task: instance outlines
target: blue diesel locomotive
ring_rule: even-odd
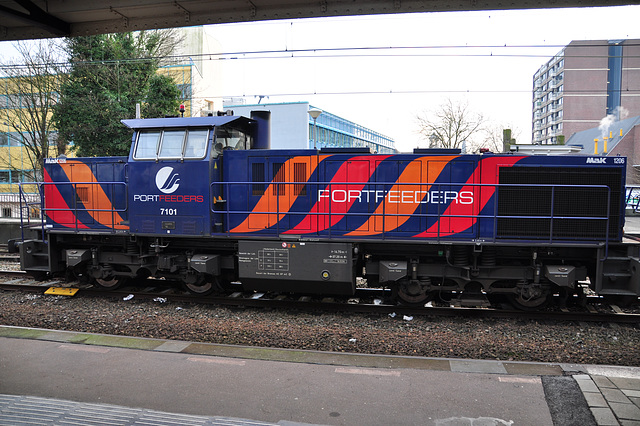
[[[640,246],[624,240],[625,157],[574,156],[466,155],[417,150],[412,153],[389,155],[373,154],[364,149],[269,150],[269,114],[261,111],[251,118],[227,115],[203,117],[123,120],[134,131],[129,157],[46,159],[43,182],[39,184],[44,222],[30,228],[36,235],[20,244],[22,269],[34,275],[67,273],[90,278],[100,286],[114,289],[130,278],[154,276],[180,280],[191,293],[205,294],[239,281],[246,291],[294,292],[303,294],[352,295],[358,283],[391,289],[400,302],[422,304],[435,296],[477,300],[492,294],[506,295],[519,308],[535,309],[545,304],[552,293],[583,294],[579,282],[586,282],[598,294],[637,299],[640,292]]]

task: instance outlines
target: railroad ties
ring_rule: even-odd
[[[623,309],[616,305],[604,303],[603,299],[595,297],[587,297],[587,302],[583,307],[578,303],[566,305],[570,308],[553,306],[542,311],[524,312],[515,310],[507,304],[494,304],[491,308],[485,305],[473,307],[460,305],[455,298],[447,302],[441,301],[432,301],[422,306],[411,306],[392,304],[390,291],[383,289],[357,289],[356,295],[348,297],[332,297],[243,291],[238,282],[226,293],[207,296],[197,296],[184,291],[177,283],[166,280],[151,279],[139,282],[137,286],[128,286],[113,290],[105,290],[87,283],[69,282],[59,279],[38,281],[18,271],[3,271],[0,275],[0,290],[15,290],[44,293],[53,287],[60,290],[48,292],[59,297],[88,294],[95,296],[120,298],[126,301],[133,298],[147,300],[158,300],[185,303],[196,303],[251,308],[249,307],[303,311],[345,312],[354,312],[398,316],[402,318],[416,316],[460,316],[476,318],[523,318],[541,320],[640,324],[640,304]],[[77,294],[69,289],[78,289]]]

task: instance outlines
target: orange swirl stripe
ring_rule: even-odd
[[[258,230],[268,228],[282,219],[291,208],[298,196],[294,195],[287,197],[278,196],[274,189],[275,185],[289,185],[276,182],[272,182],[267,188],[248,216],[244,220],[241,224],[229,231],[233,233],[239,233],[254,232]],[[308,171],[307,176],[312,176],[319,163],[330,155],[318,156],[313,156],[304,156],[294,157],[286,161],[281,167],[284,172],[283,182],[292,182],[293,179],[290,173],[292,163],[306,163]],[[269,207],[278,205],[278,212],[273,213],[274,209]]]
[[[394,230],[406,222],[421,204],[422,200],[431,187],[431,182],[435,182],[446,165],[459,156],[444,156],[440,157],[421,157],[414,160],[407,165],[393,186],[387,193],[383,201],[365,223],[355,230],[346,234],[348,236],[363,236],[374,235]],[[392,201],[392,194],[400,194],[404,191],[423,193],[421,197],[414,196],[400,203]],[[383,215],[395,215],[384,217],[384,232],[382,230]]]
[[[441,218],[437,221],[427,230],[413,236],[419,238],[423,237],[446,236],[454,235],[470,228],[477,223],[479,214],[493,196],[497,188],[491,185],[498,184],[498,175],[500,167],[511,167],[517,162],[523,158],[522,156],[514,157],[489,157],[481,160],[473,174],[468,180],[460,192],[472,192],[476,200],[473,205],[457,204],[453,203],[448,206]],[[472,184],[479,182],[490,186],[477,186]],[[479,200],[476,198],[479,193]]]
[[[327,192],[336,191],[344,191],[344,193],[357,192],[361,191],[374,173],[378,164],[382,161],[389,157],[389,155],[380,155],[378,156],[366,155],[362,156],[353,157],[343,163],[333,176],[331,182],[327,187]],[[310,214],[305,217],[297,226],[290,230],[284,232],[285,234],[300,233],[315,233],[326,229],[333,226],[344,218],[346,214],[353,205],[355,200],[350,200],[344,203],[332,203],[330,194],[325,198],[318,199],[316,203],[310,210]],[[343,183],[345,182],[355,182],[353,183]]]
[[[60,164],[68,179],[72,184],[75,182],[92,182],[88,185],[88,201],[82,201],[88,212],[95,221],[106,227],[117,229],[128,229],[128,226],[122,225],[123,219],[117,212],[112,212],[113,204],[96,179],[88,164],[78,161],[69,161],[68,159],[67,163]],[[97,210],[106,210],[104,211],[95,211]]]

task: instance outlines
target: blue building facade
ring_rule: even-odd
[[[250,117],[252,111],[271,111],[271,148],[276,149],[299,149],[333,147],[359,147],[370,148],[372,152],[387,154],[397,153],[393,139],[373,130],[326,111],[322,111],[315,121],[307,112],[311,109],[318,109],[307,102],[289,103],[253,104],[254,105],[225,103],[225,110],[233,110],[234,115],[239,115]]]

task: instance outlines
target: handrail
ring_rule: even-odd
[[[25,218],[24,209],[26,209],[26,216],[27,226],[30,226],[31,223],[30,206],[39,205],[40,209],[41,227],[43,242],[47,242],[44,230],[43,213],[44,199],[41,187],[38,183],[18,183],[19,203],[21,231],[21,241],[25,240],[24,234],[25,222]],[[23,186],[32,186],[36,185],[38,189],[37,195],[38,199],[37,201],[28,201],[27,196],[36,194],[26,192],[23,188]]]
[[[125,213],[128,209],[128,187],[127,183],[114,181],[86,182],[43,182],[29,183],[24,185],[37,185],[39,190],[40,198],[40,211],[41,209],[40,222],[44,238],[47,219],[51,213],[60,212],[69,212],[73,213],[74,219],[73,225],[76,232],[80,231],[80,227],[81,222],[78,218],[78,213],[83,212],[88,212],[93,217],[93,213],[111,213],[111,220],[110,225],[112,232],[115,232],[115,215],[119,213]],[[47,207],[45,204],[45,189],[47,185],[52,185],[58,188],[69,185],[73,187],[73,193],[77,195],[77,185],[97,185],[108,188],[110,193],[111,208],[86,208],[76,195],[73,199],[73,205],[68,208],[58,207]],[[120,186],[124,187],[124,208],[115,208],[113,203],[114,197],[114,193],[116,186]],[[22,238],[24,241],[24,224],[22,212],[22,196],[21,199],[21,220]],[[31,225],[29,220],[27,226]]]
[[[388,238],[385,221],[394,217],[414,217],[428,219],[436,218],[435,240],[440,241],[446,231],[442,230],[442,218],[466,218],[472,221],[471,226],[475,226],[485,220],[493,220],[493,233],[490,242],[506,241],[510,238],[497,236],[499,219],[540,219],[549,220],[549,233],[544,239],[549,242],[575,240],[575,238],[563,238],[554,235],[555,224],[563,220],[592,221],[604,221],[604,235],[584,238],[578,241],[599,241],[608,247],[610,238],[611,200],[611,189],[606,185],[531,184],[475,184],[469,183],[379,182],[265,182],[263,195],[276,197],[276,209],[263,211],[251,210],[231,210],[230,203],[226,203],[224,210],[215,210],[213,203],[210,210],[214,213],[223,214],[227,219],[224,233],[230,234],[228,226],[231,215],[246,217],[251,214],[258,215],[275,215],[277,223],[273,223],[279,236],[280,230],[280,215],[287,215],[291,217],[310,216],[327,216],[329,225],[320,232],[325,231],[330,235],[335,229],[331,230],[332,217],[338,213],[341,217],[359,216],[380,217],[382,224],[381,231],[374,233],[377,238]],[[415,211],[411,213],[389,213],[386,208],[391,205],[389,192],[394,186],[398,188],[397,192],[402,192],[405,188],[418,186],[419,191],[409,191],[421,195],[420,201],[413,204],[429,205],[423,200],[427,192],[444,194],[450,190],[454,192],[466,187],[473,191],[473,202],[461,210],[472,210],[461,214],[447,212],[449,205],[437,201],[437,213],[432,213]],[[327,204],[328,212],[298,211],[290,210],[280,211],[280,193],[285,192],[285,197],[296,196],[294,190],[296,185],[315,189],[317,195],[321,190],[330,197],[334,194],[333,188],[341,185],[339,202],[345,202],[351,197],[361,201],[365,192],[367,201],[375,199],[365,211],[353,212],[347,208],[345,212],[335,213],[331,211],[332,207],[336,200]],[[543,215],[498,215],[499,195],[499,188],[549,188],[550,206],[548,213]],[[563,188],[598,189],[607,191],[606,195],[607,211],[605,215],[573,216],[557,216],[555,205],[557,190]],[[493,213],[481,214],[480,197],[485,188],[491,192],[486,195],[486,201],[493,197]],[[211,185],[222,185],[224,194],[233,193],[233,186],[245,185],[249,186],[257,182],[233,181],[235,182],[216,182]],[[375,213],[383,199],[388,201],[381,204],[382,212]],[[276,195],[271,195],[266,192],[273,191],[275,187]],[[541,238],[528,236],[529,239],[544,240]],[[403,194],[393,194],[395,200]],[[320,195],[314,201],[319,202]],[[444,205],[446,211],[440,211]]]

